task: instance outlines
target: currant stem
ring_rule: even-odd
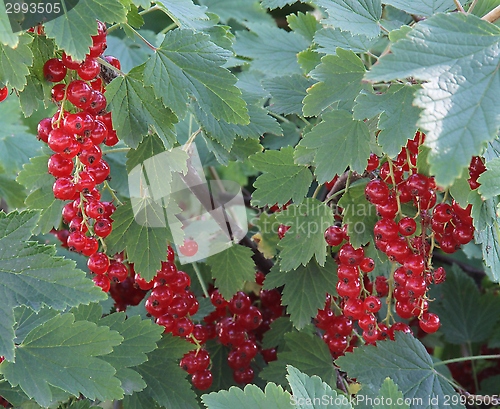
[[[466,13],[464,9],[459,0],[454,0],[454,2],[459,12],[464,13]]]
[[[193,262],[192,265],[198,279],[201,287],[206,298],[209,299],[210,297],[205,283],[202,277],[201,272],[196,262]]]
[[[500,359],[500,354],[497,354],[493,355],[482,355],[474,356],[460,357],[441,361],[434,363],[434,366],[445,365],[452,363],[470,361],[472,361],[484,359]]]
[[[472,12],[479,0],[473,0],[472,4],[470,6],[467,11],[467,13],[471,14],[470,13]]]
[[[148,47],[149,48],[155,52],[157,51],[157,48],[154,46],[140,34],[140,33],[127,23],[124,24],[145,43]]]
[[[312,198],[316,198],[319,193],[321,190],[323,186],[324,185],[319,184],[318,185],[314,192],[313,193]]]
[[[188,140],[182,149],[186,152],[188,151],[191,145],[194,141],[196,137],[202,130],[201,128],[198,128],[198,130],[191,134]]]
[[[125,73],[124,73],[119,69],[110,64],[110,63],[103,58],[102,57],[98,57],[97,60],[99,63],[100,64],[111,70],[116,73],[120,76],[125,76]]]
[[[111,149],[103,151],[103,154],[107,154],[120,153],[124,152],[126,153],[130,151],[130,148],[129,148],[123,147],[125,148],[121,148]]]
[[[104,188],[106,188],[110,193],[113,198],[117,203],[118,205],[122,205],[123,204],[116,195],[116,194],[115,190],[112,189],[109,184],[108,181],[104,181]]]
[[[483,15],[482,20],[489,21],[487,22],[493,23],[500,19],[500,5],[496,7],[491,11],[484,16]]]

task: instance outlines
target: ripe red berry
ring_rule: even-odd
[[[0,102],[3,102],[7,97],[9,92],[7,86],[4,86],[4,87],[0,89]]]
[[[67,73],[67,68],[63,63],[61,59],[53,58],[46,61],[43,67],[43,71],[45,79],[51,82],[58,82],[62,81],[65,77]]]
[[[343,231],[340,227],[336,226],[329,226],[325,231],[324,235],[326,243],[330,246],[336,246],[341,244],[344,239],[345,236]]]
[[[425,312],[421,317],[419,321],[419,325],[422,330],[427,333],[432,333],[436,332],[439,328],[441,324],[439,318],[436,314],[432,313]]]
[[[64,177],[70,176],[74,166],[72,160],[63,156],[60,154],[54,154],[49,158],[48,165],[48,172],[55,177]]]
[[[191,239],[185,239],[183,245],[179,246],[178,249],[181,254],[187,257],[191,257],[195,255],[198,251],[198,245],[196,241]]]
[[[365,193],[367,200],[374,204],[384,204],[387,202],[389,195],[389,189],[386,183],[379,179],[376,179],[369,181],[365,188]]]
[[[212,373],[207,369],[199,371],[198,371],[193,374],[191,380],[194,387],[200,390],[205,390],[209,388],[212,384],[213,380]]]
[[[364,305],[365,309],[369,312],[374,313],[378,312],[381,308],[381,302],[379,298],[375,296],[368,296],[364,301]]]
[[[251,301],[247,294],[239,290],[230,300],[228,306],[231,313],[236,314],[242,314],[248,311],[251,305]]]
[[[112,229],[112,224],[111,220],[104,217],[97,219],[96,221],[93,227],[94,227],[94,232],[97,236],[102,237],[106,237],[111,233]]]
[[[116,282],[123,282],[128,276],[128,270],[124,264],[120,262],[115,261],[111,261],[107,271],[107,274],[111,281]]]
[[[369,159],[368,158],[368,163],[366,169],[367,172],[369,172],[373,171],[377,169],[379,165],[379,160],[378,156],[373,153],[371,153]]]
[[[73,199],[76,192],[76,188],[71,179],[67,177],[61,177],[56,180],[53,185],[53,191],[55,199],[64,200],[69,200]]]
[[[110,289],[111,284],[110,280],[107,276],[103,275],[97,275],[93,277],[93,282],[105,292],[108,292]]]
[[[92,58],[87,58],[79,67],[77,70],[79,77],[83,80],[88,81],[92,80],[97,77],[100,72],[100,66],[96,59]]]
[[[112,56],[109,55],[104,57],[106,61],[119,70],[121,69],[121,64],[119,60],[116,57]]]
[[[87,264],[89,270],[96,274],[104,274],[109,269],[110,263],[108,256],[104,253],[98,252],[89,257]]]
[[[403,217],[398,223],[398,230],[401,235],[406,236],[410,236],[415,233],[417,227],[416,222],[413,218],[409,217]]]
[[[92,90],[90,86],[84,81],[80,80],[74,80],[68,85],[67,90],[67,98],[72,104],[81,109],[85,109],[89,106],[91,102]]]
[[[254,372],[252,368],[250,367],[245,367],[247,368],[242,368],[238,369],[233,372],[233,379],[234,379],[236,383],[243,384],[247,384],[251,383],[254,377]]]

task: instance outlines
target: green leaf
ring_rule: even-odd
[[[186,353],[194,348],[192,344],[180,338],[167,334],[158,344],[158,348],[148,354],[148,360],[136,369],[143,378],[147,385],[143,393],[152,398],[162,406],[172,409],[198,409],[199,406],[196,400],[196,396],[191,387],[190,383],[186,378],[187,373],[179,367],[178,360]]]
[[[338,203],[339,206],[343,208],[343,223],[348,226],[348,234],[352,245],[356,248],[358,248],[373,240],[373,229],[376,223],[379,219],[377,215],[376,208],[365,198],[365,187],[368,182],[366,179],[357,183],[350,185],[348,190],[342,196]]]
[[[301,35],[308,40],[312,41],[316,32],[321,26],[314,15],[309,12],[305,13],[299,12],[296,14],[289,14],[287,17],[287,21],[290,28],[295,32]]]
[[[58,227],[61,221],[61,212],[64,205],[64,202],[54,198],[52,187],[54,179],[47,171],[47,164],[49,159],[49,155],[42,155],[30,159],[30,162],[24,165],[22,170],[17,177],[17,181],[28,189],[29,194],[26,200],[26,206],[31,209],[38,209],[42,211],[37,226],[34,231],[35,234],[46,233],[50,231],[53,227]]]
[[[267,91],[271,94],[272,98],[269,107],[272,111],[284,115],[293,114],[302,115],[302,102],[307,94],[307,90],[313,83],[313,81],[299,74],[292,74],[294,75],[273,78],[264,80],[262,84]]]
[[[297,2],[297,0],[262,0],[261,2],[263,7],[265,7],[271,10],[278,8],[282,8],[288,5],[289,5],[293,4]]]
[[[348,397],[344,395],[339,394],[317,376],[308,376],[292,366],[287,365],[287,380],[289,381],[292,391],[292,403],[296,403],[296,407],[302,409],[324,409],[333,407],[336,409],[351,409],[352,406]]]
[[[15,181],[12,176],[3,174],[0,169],[0,196],[7,204],[8,208],[20,208],[24,207],[24,201],[26,197],[25,190],[22,186]]]
[[[378,144],[381,146],[385,153],[394,158],[401,151],[401,147],[406,145],[408,139],[413,139],[417,128],[416,124],[419,118],[420,109],[412,105],[414,92],[420,87],[397,84],[393,84],[384,94],[378,94],[363,92],[356,98],[356,104],[354,107],[354,118],[360,120],[372,118],[380,114],[378,123],[378,127],[381,131],[377,137]]]
[[[274,20],[261,5],[259,0],[200,0],[200,2],[208,7],[208,11],[216,14],[220,17],[221,21],[226,23],[230,20],[233,19],[237,21],[249,21],[266,22],[274,25]]]
[[[29,333],[32,330],[58,315],[59,315],[59,312],[53,309],[46,307],[42,308],[37,312],[30,308],[25,306],[21,306],[14,309],[15,323],[14,327],[15,335],[15,344],[21,344]]]
[[[207,409],[231,409],[235,408],[248,409],[262,408],[263,409],[289,409],[293,408],[291,401],[292,396],[281,387],[273,383],[268,383],[263,392],[258,386],[250,384],[245,386],[244,391],[236,387],[231,387],[228,391],[222,390],[208,394],[202,395],[202,401]]]
[[[130,202],[119,206],[113,215],[113,232],[106,238],[106,242],[110,255],[126,249],[129,261],[134,263],[135,270],[146,280],[149,281],[154,277],[161,266],[161,261],[166,260],[167,254],[167,241],[173,241],[172,236],[168,226],[162,227],[147,227],[136,222]]]
[[[318,336],[314,334],[309,334],[302,332],[290,332],[285,335],[285,350],[278,352],[278,360],[270,363],[261,373],[261,378],[270,381],[285,381],[286,365],[291,365],[310,376],[317,375],[327,383],[331,383],[335,378],[335,368],[332,363],[331,355],[327,346],[323,340]],[[282,379],[279,379],[279,375],[282,375]]]
[[[456,9],[456,6],[453,0],[421,0],[413,1],[409,2],[405,0],[384,0],[385,4],[391,5],[406,12],[410,14],[414,14],[418,16],[430,17],[437,13],[444,12]]]
[[[277,234],[278,224],[276,221],[276,214],[272,214],[262,213],[258,219],[253,223],[258,230],[258,234],[253,237],[253,239],[257,244],[259,251],[264,254],[265,258],[271,258],[275,256],[279,239]]]
[[[308,48],[310,44],[305,38],[298,34],[293,32],[288,32],[272,25],[260,23],[247,23],[248,28],[252,31],[237,31],[234,47],[235,52],[240,56],[252,59],[251,69],[260,71],[270,78],[280,76],[294,74],[300,74],[301,70],[297,60],[297,54],[301,51]]]
[[[298,146],[314,151],[314,164],[316,165],[315,174],[320,184],[331,180],[336,174],[341,175],[348,167],[352,170],[362,174],[366,166],[370,153],[370,137],[368,126],[362,121],[354,120],[351,114],[345,111],[336,110],[328,112],[322,115],[322,121],[306,134]]]
[[[97,34],[97,25],[95,20],[110,23],[121,23],[126,22],[127,10],[119,0],[87,0],[80,1],[67,13],[51,21],[45,22],[44,27],[47,37],[54,39],[58,47],[63,49],[71,56],[75,59],[80,61],[84,60],[89,48],[92,44],[91,36]]]
[[[19,385],[28,396],[34,399],[42,406],[48,407],[52,399],[51,385],[77,396],[81,393],[88,398],[103,400],[121,398],[123,394],[119,380],[114,377],[115,371],[111,365],[97,357],[108,354],[113,350],[113,346],[119,345],[123,338],[116,332],[106,327],[99,327],[95,324],[87,321],[81,321],[75,322],[73,314],[62,314],[33,329],[16,349],[16,359],[15,363],[5,361],[0,366],[0,371],[13,386]],[[29,376],[26,376],[26,368],[31,368]]]
[[[105,298],[105,294],[88,279],[82,271],[75,268],[75,263],[55,256],[55,248],[31,242],[27,242],[36,226],[39,216],[39,212],[29,211],[20,213],[14,212],[6,215],[0,211],[0,297],[2,301],[0,305],[0,354],[10,361],[14,360],[14,314],[13,309],[18,306],[25,305],[38,312],[43,304],[59,310],[82,303],[87,303]]]
[[[259,153],[250,157],[250,162],[255,169],[263,172],[253,184],[256,189],[252,195],[252,205],[259,207],[276,204],[281,207],[291,199],[297,204],[300,204],[307,194],[312,181],[312,175],[308,167],[294,164],[294,151],[293,147],[287,147],[277,151],[270,150],[263,153]]]
[[[498,186],[498,181],[500,177],[500,158],[486,162],[487,171],[483,172],[478,179],[478,182],[482,185],[480,185],[478,190],[484,200],[489,199],[500,194],[500,190]]]
[[[13,33],[5,6],[5,2],[0,2],[0,40],[1,44],[8,46],[12,48],[17,47],[19,40],[19,35]]]
[[[239,245],[234,245],[225,250],[208,258],[206,263],[210,265],[212,272],[212,277],[216,280],[215,284],[225,299],[228,300],[238,291],[242,289],[245,281],[253,281],[255,276],[255,269],[253,261],[251,257],[253,254],[249,248]]]
[[[442,295],[435,308],[440,317],[442,324],[441,328],[445,336],[446,341],[453,344],[459,344],[481,342],[489,338],[496,324],[496,320],[500,313],[500,302],[490,295],[480,295],[479,290],[471,277],[467,276],[464,272],[454,265],[447,273],[446,280],[441,289]]]
[[[320,47],[318,51],[323,53],[336,55],[337,48],[341,48],[345,50],[349,50],[358,53],[363,53],[369,50],[375,43],[378,39],[369,38],[363,35],[354,35],[347,31],[343,31],[337,28],[326,27],[317,31],[314,37],[314,42]]]
[[[468,203],[467,199],[470,193],[471,193],[471,189],[469,184],[467,180],[469,178],[469,174],[468,169],[464,169],[460,178],[455,180],[449,191],[452,196],[463,208],[467,207]],[[418,165],[418,157],[417,159],[417,167]]]
[[[327,55],[321,58],[321,64],[310,73],[311,77],[319,81],[307,90],[309,94],[305,97],[303,111],[305,116],[314,116],[319,114],[333,103],[338,101],[345,102],[353,100],[359,93],[363,87],[361,81],[365,73],[365,68],[360,58],[354,52],[344,50],[339,48],[335,55]]]
[[[432,149],[429,156],[431,171],[436,177],[437,184],[446,187],[452,184],[470,162],[472,156],[481,154],[487,142],[495,139],[500,123],[500,119],[492,102],[498,93],[498,75],[500,29],[474,16],[461,13],[438,14],[417,24],[407,37],[393,44],[391,48],[392,53],[382,58],[365,77],[370,80],[384,81],[400,78],[413,77],[418,80],[426,81],[417,92],[413,103],[423,109],[418,125],[426,132],[426,145]]]
[[[242,124],[249,124],[249,118],[245,102],[241,96],[241,91],[234,85],[237,78],[226,69],[221,67],[231,55],[229,51],[223,49],[211,42],[207,35],[189,30],[172,30],[167,33],[161,46],[146,64],[144,72],[144,80],[147,85],[153,86],[156,96],[163,99],[164,103],[168,106],[179,116],[183,116],[190,96],[194,97],[207,112],[216,118],[224,120],[229,123]]]
[[[0,44],[0,83],[6,84],[20,91],[23,90],[27,82],[26,76],[30,74],[28,67],[33,63],[33,54],[29,46],[29,45],[33,40],[33,38],[27,34],[23,34],[17,38],[19,38],[19,43],[13,48]]]
[[[270,329],[264,333],[262,344],[262,349],[268,349],[280,346],[283,343],[285,334],[294,331],[294,327],[289,317],[281,316],[273,321],[270,325]]]
[[[97,324],[101,326],[107,326],[112,330],[117,331],[124,339],[122,343],[114,348],[111,354],[107,355],[102,358],[116,369],[116,376],[120,381],[125,394],[131,394],[138,391],[143,390],[146,386],[141,376],[135,370],[129,369],[143,363],[148,359],[146,354],[157,348],[156,342],[160,340],[164,328],[155,324],[149,319],[143,320],[138,316],[134,316],[127,319],[125,313],[115,313],[102,318]]]
[[[437,397],[441,403],[445,396],[449,397],[449,408],[465,408],[460,403],[459,397],[448,381],[442,377],[434,367],[433,360],[419,341],[409,334],[398,333],[395,340],[378,341],[376,347],[367,345],[356,348],[352,353],[347,353],[336,360],[336,364],[352,378],[356,378],[358,383],[372,385],[379,389],[388,376],[399,386],[405,398],[412,399],[413,404],[422,409],[441,407],[440,405],[432,404],[431,399]]]
[[[290,314],[290,319],[295,327],[300,330],[310,323],[312,318],[316,316],[319,309],[324,308],[326,293],[335,294],[337,281],[336,270],[336,265],[332,258],[328,258],[324,266],[320,266],[314,261],[309,262],[306,266],[300,266],[294,270],[284,273],[273,269],[268,279],[272,279],[271,275],[276,274],[280,275],[284,288],[282,292],[282,305],[287,305],[287,313]]]
[[[208,7],[196,5],[190,0],[160,0],[155,3],[173,20],[179,28],[198,29],[206,28],[212,25],[209,20],[209,17],[204,13]]]
[[[484,263],[489,267],[486,271],[491,281],[498,283],[500,282],[500,227],[498,217],[490,221],[485,229],[476,233],[476,243],[481,245]]]
[[[326,243],[324,240],[324,231],[334,223],[333,215],[331,209],[325,204],[313,198],[308,198],[303,201],[301,205],[291,205],[287,209],[277,216],[277,221],[283,224],[291,226],[284,238],[280,241],[279,246],[282,250],[280,254],[280,267],[281,271],[289,271],[295,269],[301,265],[306,266],[313,256],[321,266],[325,266],[326,256]]]
[[[315,4],[325,8],[329,17],[322,21],[344,31],[349,31],[356,35],[363,35],[370,38],[379,36],[380,32],[379,22],[382,15],[382,5],[380,0],[314,0]]]
[[[398,388],[398,387],[391,378],[386,378],[383,383],[380,389],[378,397],[379,398],[378,403],[374,404],[373,409],[410,409],[409,405],[404,402],[404,398],[402,392]]]
[[[127,145],[132,148],[136,148],[142,140],[144,136],[148,134],[150,125],[152,126],[165,143],[167,148],[172,147],[175,141],[174,129],[173,124],[177,122],[175,115],[167,108],[163,104],[160,99],[155,98],[153,88],[145,85],[142,80],[142,71],[144,67],[140,66],[131,70],[129,74],[115,79],[107,86],[106,95],[109,107],[113,114],[113,127],[117,131],[119,138],[124,140]]]
[[[118,36],[107,36],[107,43],[108,47],[106,53],[110,52],[114,56],[120,60],[122,72],[128,72],[133,68],[146,62],[149,57],[152,53],[152,50],[146,46],[144,42],[129,37],[119,38]],[[145,30],[141,30],[142,36],[147,36],[148,32]]]

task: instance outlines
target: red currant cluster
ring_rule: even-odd
[[[477,180],[481,174],[485,171],[486,171],[486,167],[483,161],[480,157],[476,156],[472,158],[472,159],[469,166],[469,177],[468,182],[469,184],[471,189],[473,190],[479,187],[480,185]]]
[[[38,126],[38,138],[47,143],[54,153],[49,159],[48,172],[56,178],[53,187],[54,198],[71,201],[64,206],[62,214],[63,220],[68,226],[69,233],[58,233],[58,236],[70,250],[79,252],[89,257],[88,266],[91,272],[95,273],[94,282],[107,292],[110,287],[110,280],[123,281],[128,277],[128,268],[119,260],[110,260],[104,252],[99,252],[99,241],[108,236],[112,229],[112,215],[115,209],[114,203],[101,201],[101,194],[97,186],[109,179],[110,167],[104,159],[100,145],[114,146],[119,140],[112,126],[111,112],[106,112],[107,103],[104,93],[104,84],[100,76],[101,66],[97,60],[106,48],[106,26],[98,21],[98,34],[92,37],[93,44],[83,62],[74,61],[63,52],[62,58],[50,58],[44,65],[43,70],[46,80],[57,83],[53,87],[51,93],[53,101],[59,106],[53,117],[41,120]],[[108,62],[119,69],[119,62],[113,57],[106,57]]]
[[[394,331],[411,331],[407,324],[400,322],[393,323],[392,309],[403,319],[418,319],[420,328],[427,333],[436,332],[440,325],[438,316],[428,311],[427,291],[431,283],[439,284],[445,280],[444,267],[432,268],[432,254],[435,247],[439,247],[443,252],[451,253],[472,240],[474,231],[470,214],[471,206],[463,209],[454,201],[450,204],[444,202],[437,204],[437,187],[433,179],[418,172],[416,164],[419,147],[424,142],[424,135],[418,131],[413,140],[409,140],[395,160],[388,159],[381,164],[379,158],[373,154],[369,158],[366,170],[375,177],[365,186],[366,199],[375,206],[379,218],[374,227],[374,245],[380,251],[386,254],[393,266],[389,279],[379,275],[373,283],[367,275],[376,266],[371,258],[365,257],[363,248],[356,249],[350,244],[346,226],[330,226],[325,232],[325,241],[332,247],[341,246],[336,256],[338,271],[337,297],[328,297],[325,308],[319,311],[315,321],[318,328],[325,331],[323,337],[333,355],[338,356],[349,350],[356,341],[354,321],[360,327],[364,343],[374,343],[378,340],[394,337]],[[381,297],[387,297],[388,310],[385,322],[378,322],[377,314],[381,308]],[[484,171],[481,160],[473,160],[470,167],[476,170],[470,174],[477,179],[479,171]]]

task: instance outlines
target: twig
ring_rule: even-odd
[[[469,13],[470,14],[473,10],[478,2],[478,0],[473,0],[472,4],[470,6],[467,11],[467,13]]]
[[[483,15],[482,19],[491,23],[493,23],[500,19],[500,5],[496,7],[484,16]]]
[[[259,271],[266,275],[269,273],[274,264],[270,259],[265,258],[263,254],[259,251],[255,243],[249,238],[245,236],[239,243],[239,244],[247,247],[251,249],[254,254],[253,254],[252,258],[255,264]]]
[[[454,0],[454,2],[456,6],[459,11],[459,12],[464,13],[466,13],[464,9],[459,0]]]
[[[487,274],[483,270],[473,267],[467,264],[453,258],[440,253],[434,252],[433,255],[433,260],[438,261],[450,265],[456,264],[458,266],[465,272],[477,278],[482,278]]]

